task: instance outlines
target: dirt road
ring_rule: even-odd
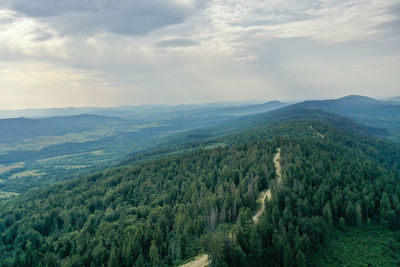
[[[313,131],[320,137],[323,139],[325,139],[325,136],[317,131],[310,125],[309,128]]]
[[[180,267],[203,267],[208,266],[209,262],[208,255],[204,254],[203,255],[199,255],[196,259],[183,265],[179,266]]]
[[[208,266],[209,262],[208,255],[204,254],[203,255],[199,255],[196,259],[183,265],[179,266],[180,267],[203,267]],[[271,189],[268,189],[262,193],[261,196],[261,206],[257,213],[253,216],[253,220],[256,224],[258,221],[260,216],[261,216],[265,209],[265,199],[270,200],[271,198]],[[278,148],[273,160],[274,162],[277,178],[278,183],[282,182],[281,172],[280,155],[280,148]]]
[[[253,216],[253,220],[256,224],[258,221],[260,216],[261,216],[265,209],[265,201],[266,199],[269,200],[271,199],[271,189],[267,189],[266,191],[262,193],[261,202],[261,206],[257,213]],[[275,167],[278,181],[278,183],[281,183],[281,174],[280,155],[280,148],[278,148],[273,160],[274,162]]]
[[[265,201],[267,197],[269,201],[271,198],[271,190],[269,189],[262,193],[261,204],[262,205],[258,211],[253,217],[253,221],[256,223],[258,222],[259,218],[262,214],[265,208]]]

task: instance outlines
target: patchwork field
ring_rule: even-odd
[[[38,170],[26,170],[28,171],[24,171],[16,173],[9,177],[12,179],[19,178],[21,178],[33,176],[40,176],[47,175],[47,173],[45,172],[41,172]]]
[[[0,199],[6,199],[12,197],[20,195],[18,194],[20,193],[10,192],[0,191]]]
[[[21,168],[23,167],[25,163],[23,162],[17,162],[19,163],[15,163],[11,165],[5,166],[7,165],[0,165],[0,174],[2,174],[9,171],[13,169]]]
[[[93,141],[99,140],[103,138],[110,137],[120,132],[133,133],[145,128],[152,127],[161,126],[156,123],[147,123],[145,124],[122,124],[114,125],[100,126],[92,130],[76,133],[69,133],[64,135],[56,136],[39,136],[25,139],[18,142],[0,142],[0,153],[6,153],[11,151],[20,150],[39,150],[45,147],[64,143],[69,142],[83,143]]]
[[[105,155],[104,150],[95,150],[95,151],[79,153],[63,155],[61,156],[50,157],[45,159],[37,160],[37,162],[42,163],[48,163],[52,161],[57,161],[62,159],[71,158],[79,156],[88,155],[100,156]]]
[[[91,166],[89,165],[55,165],[54,167],[58,168],[67,169],[78,169],[87,168]]]

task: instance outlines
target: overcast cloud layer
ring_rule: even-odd
[[[323,0],[319,1],[273,0],[266,1],[250,0],[229,1],[225,0],[193,1],[189,0],[0,0],[0,109],[69,106],[99,106],[153,104],[170,104],[227,101],[270,100],[274,99],[287,100],[338,97],[350,94],[358,94],[380,97],[400,95],[400,3],[396,0]]]

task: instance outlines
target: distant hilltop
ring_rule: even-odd
[[[391,97],[384,100],[391,101],[400,101],[400,96],[396,96],[398,97]]]

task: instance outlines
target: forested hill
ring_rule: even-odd
[[[371,127],[356,123],[348,118],[332,114],[324,111],[307,109],[308,108],[289,109],[285,109],[273,111],[266,113],[243,117],[233,122],[227,123],[217,127],[193,130],[168,138],[167,142],[162,142],[152,150],[144,153],[136,152],[122,161],[121,165],[134,165],[140,162],[147,161],[167,155],[174,155],[183,153],[206,147],[213,147],[219,145],[229,145],[265,139],[271,139],[277,136],[299,138],[311,137],[315,136],[315,131],[310,130],[310,126],[318,129],[320,124],[324,126],[319,130],[329,135],[339,135],[343,138],[348,135],[352,140],[356,140],[359,145],[372,144],[380,143],[386,147],[385,154],[391,155],[393,151],[397,151],[398,145],[394,145],[390,142],[382,141],[390,138],[388,131],[381,128]]]
[[[0,119],[0,142],[4,143],[17,141],[21,142],[26,138],[30,138],[38,136],[61,136],[70,133],[78,133],[87,131],[97,126],[121,121],[121,119],[88,114],[83,114],[79,115],[62,117],[55,117],[36,119],[22,118],[4,119]]]
[[[367,134],[363,135],[351,133],[352,129],[361,126],[340,124],[341,119],[328,121],[320,119],[276,122],[268,127],[261,126],[235,134],[218,138],[225,146],[202,149],[176,156],[169,156],[132,166],[123,166],[62,184],[30,192],[3,205],[0,212],[0,266],[165,266],[176,265],[201,253],[208,253],[212,266],[306,266],[311,264],[310,258],[329,237],[330,230],[339,227],[362,227],[373,224],[396,230],[400,225],[400,149],[394,144],[375,139]],[[272,189],[272,200],[266,203],[266,210],[255,225],[252,219],[259,205],[257,200],[261,192],[268,188]],[[282,184],[276,182],[273,158],[277,148],[281,148]]]
[[[387,129],[391,133],[393,140],[400,141],[400,102],[396,101],[381,101],[369,97],[352,95],[337,99],[325,100],[316,100],[306,101],[289,106],[288,109],[295,109],[304,108],[316,110],[322,110],[339,115],[348,117],[356,121],[370,126],[383,128]]]

